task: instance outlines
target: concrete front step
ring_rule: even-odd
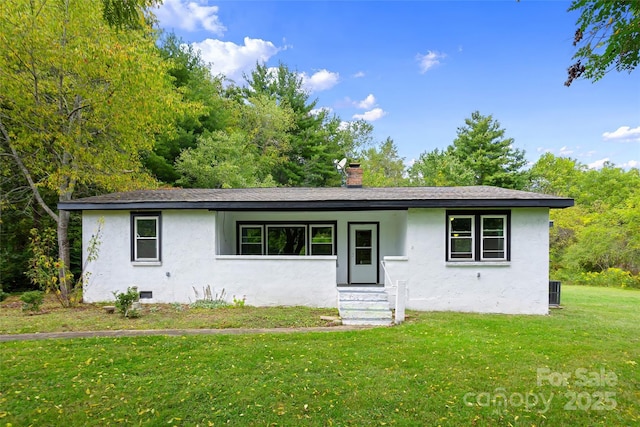
[[[344,320],[345,317],[351,319],[370,319],[374,318],[379,319],[392,319],[391,310],[380,310],[358,309],[342,309],[341,312],[341,316]]]
[[[346,287],[344,288],[338,288],[339,295],[339,299],[345,301],[350,300],[361,301],[359,300],[374,301],[388,301],[387,295],[383,287],[373,287],[367,288],[363,287],[359,288],[351,287]]]
[[[344,287],[338,288],[339,294],[339,299],[338,303],[340,315],[344,325],[390,325],[392,322],[392,315],[389,306],[388,298],[384,288],[376,287]]]
[[[371,310],[389,310],[389,304],[387,300],[381,301],[366,301],[344,300],[340,300],[339,307],[344,310],[355,309],[360,310],[364,309]]]
[[[342,322],[343,325],[352,326],[362,326],[366,325],[373,326],[388,326],[392,324],[391,320],[371,319],[343,319]]]

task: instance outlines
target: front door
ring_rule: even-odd
[[[378,284],[378,262],[378,223],[349,223],[349,284]]]

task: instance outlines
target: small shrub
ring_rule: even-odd
[[[234,295],[233,300],[233,306],[237,308],[241,308],[245,307],[246,303],[246,296],[242,296],[244,297],[241,299],[237,299]]]
[[[223,288],[220,294],[213,295],[210,285],[207,285],[207,287],[203,289],[203,296],[201,299],[199,293],[195,288],[193,288],[196,295],[196,301],[189,306],[192,308],[202,308],[211,309],[229,307],[232,305],[225,301],[225,289]]]
[[[4,292],[2,287],[0,284],[0,302],[4,301],[9,295],[9,293]]]
[[[142,313],[141,310],[140,310],[136,308],[130,308],[127,313],[125,317],[130,318],[137,318],[141,317]]]
[[[182,312],[184,310],[184,306],[182,304],[178,303],[172,303],[171,306],[176,312]]]
[[[604,287],[636,288],[640,288],[640,275],[633,275],[628,271],[617,268],[607,268],[609,269],[599,272],[593,272],[581,273],[576,280],[576,284],[582,285]]]
[[[133,304],[139,300],[139,296],[138,292],[137,287],[129,287],[126,292],[119,292],[117,291],[113,292],[115,299],[115,305],[118,312],[122,314],[123,317],[131,318],[135,318],[140,317],[140,311],[133,308]]]
[[[22,311],[39,311],[44,301],[44,292],[40,291],[29,291],[22,294],[20,298],[22,302]]]

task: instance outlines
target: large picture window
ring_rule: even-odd
[[[267,255],[306,255],[306,233],[307,227],[304,225],[267,225]]]
[[[335,255],[335,223],[244,223],[238,224],[238,255],[294,255],[298,256],[311,255]]]
[[[447,212],[447,261],[506,261],[510,259],[509,246],[509,238],[510,216],[509,212]]]
[[[132,261],[148,262],[161,261],[161,246],[160,241],[161,217],[159,213],[134,213],[132,216]]]

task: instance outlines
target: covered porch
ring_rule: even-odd
[[[292,291],[310,294],[321,293],[325,284],[333,289],[334,298],[336,286],[364,285],[384,286],[385,276],[381,261],[388,256],[405,255],[407,210],[374,210],[368,211],[290,211],[283,212],[216,211],[216,264],[220,264],[221,270],[230,275],[229,281],[235,283],[246,280],[242,276],[260,272],[258,277],[271,283],[260,286],[291,288],[288,283],[298,283]]]

